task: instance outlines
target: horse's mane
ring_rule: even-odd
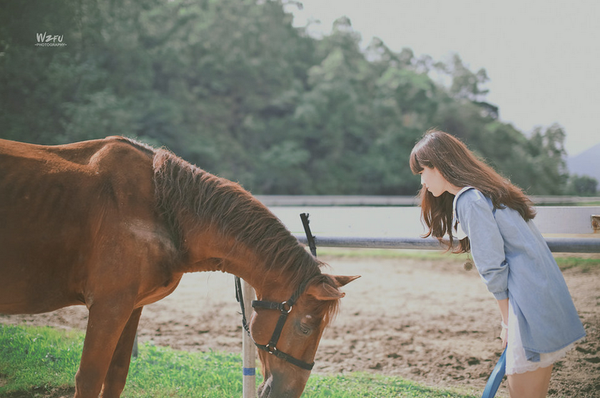
[[[264,260],[265,266],[268,270],[277,272],[293,286],[297,286],[311,278],[320,275],[321,262],[312,256],[268,209],[238,184],[207,172],[183,160],[167,150],[159,149],[155,151],[153,163],[155,188],[155,195],[159,209],[167,221],[177,244],[181,247],[181,225],[206,225],[215,226],[223,236],[233,237],[236,243],[248,247]]]

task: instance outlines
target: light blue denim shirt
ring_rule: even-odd
[[[499,300],[509,298],[518,319],[523,344],[528,360],[538,362],[540,353],[549,353],[563,348],[585,336],[585,331],[576,310],[564,279],[543,237],[532,221],[526,222],[517,211],[507,207],[495,209],[490,199],[474,188],[468,187],[460,191],[455,197],[453,206],[454,212],[453,226],[457,222],[470,240],[472,257],[477,268],[489,291]]]

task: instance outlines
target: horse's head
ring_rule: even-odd
[[[260,348],[259,353],[264,381],[260,386],[258,392],[260,398],[297,398],[301,395],[308,380],[319,342],[325,328],[337,311],[339,301],[344,295],[339,289],[359,276],[333,276],[323,274],[312,279],[299,295],[291,307],[285,301],[259,301],[252,318],[250,328],[253,339]],[[285,293],[269,292],[269,300]],[[279,309],[272,307],[280,303]]]

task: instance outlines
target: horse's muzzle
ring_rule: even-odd
[[[303,389],[299,389],[299,391],[294,391],[289,388],[287,388],[280,383],[274,382],[272,377],[265,381],[259,386],[258,391],[258,398],[299,398],[302,393]]]

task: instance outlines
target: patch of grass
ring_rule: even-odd
[[[400,258],[437,261],[449,261],[462,263],[468,258],[468,254],[455,254],[448,252],[440,251],[436,251],[392,249],[372,249],[334,248],[320,248],[318,252],[319,257],[340,258]],[[555,258],[561,270],[566,270],[572,268],[578,268],[583,272],[588,272],[595,268],[600,267],[600,258],[590,258],[585,254],[580,255],[572,254],[565,256],[558,254]]]
[[[600,206],[600,201],[587,201],[585,202],[577,203],[576,206]]]
[[[58,391],[71,392],[83,345],[83,332],[58,330],[47,327],[31,327],[0,325],[0,397],[55,397]],[[122,398],[175,397],[229,398],[242,396],[242,355],[216,352],[196,353],[175,350],[146,343],[140,346],[138,358],[132,361],[126,386]],[[398,377],[372,375],[364,373],[353,373],[341,375],[311,375],[302,398],[390,397],[420,398],[429,397],[470,398],[475,396],[457,392],[427,387]]]
[[[182,351],[178,351],[165,347],[158,347],[151,344],[145,344],[140,347],[140,352],[138,358],[132,361],[126,386],[122,396],[124,398],[169,397],[191,397],[220,398],[242,396],[242,364],[241,355],[219,352],[193,353]]]
[[[349,258],[404,258],[428,260],[446,260],[463,262],[467,258],[467,254],[454,254],[440,250],[385,249],[356,248],[318,248],[318,257]]]
[[[371,398],[372,397],[382,398],[391,397],[430,398],[446,397],[449,398],[461,398],[474,397],[476,396],[447,390],[443,390],[430,388],[411,381],[396,377],[376,375],[358,372],[345,375],[326,376],[312,375],[308,382],[302,397],[303,398],[350,397],[354,398],[365,397]]]
[[[74,331],[57,330],[46,327],[24,327],[0,325],[0,373],[2,377],[4,386],[0,388],[0,395],[5,392],[52,386],[57,387],[72,385],[80,360],[84,336],[82,332]]]
[[[555,257],[557,263],[562,271],[573,268],[577,268],[584,272],[590,272],[592,269],[600,267],[600,258],[590,258],[570,256],[568,257]]]

